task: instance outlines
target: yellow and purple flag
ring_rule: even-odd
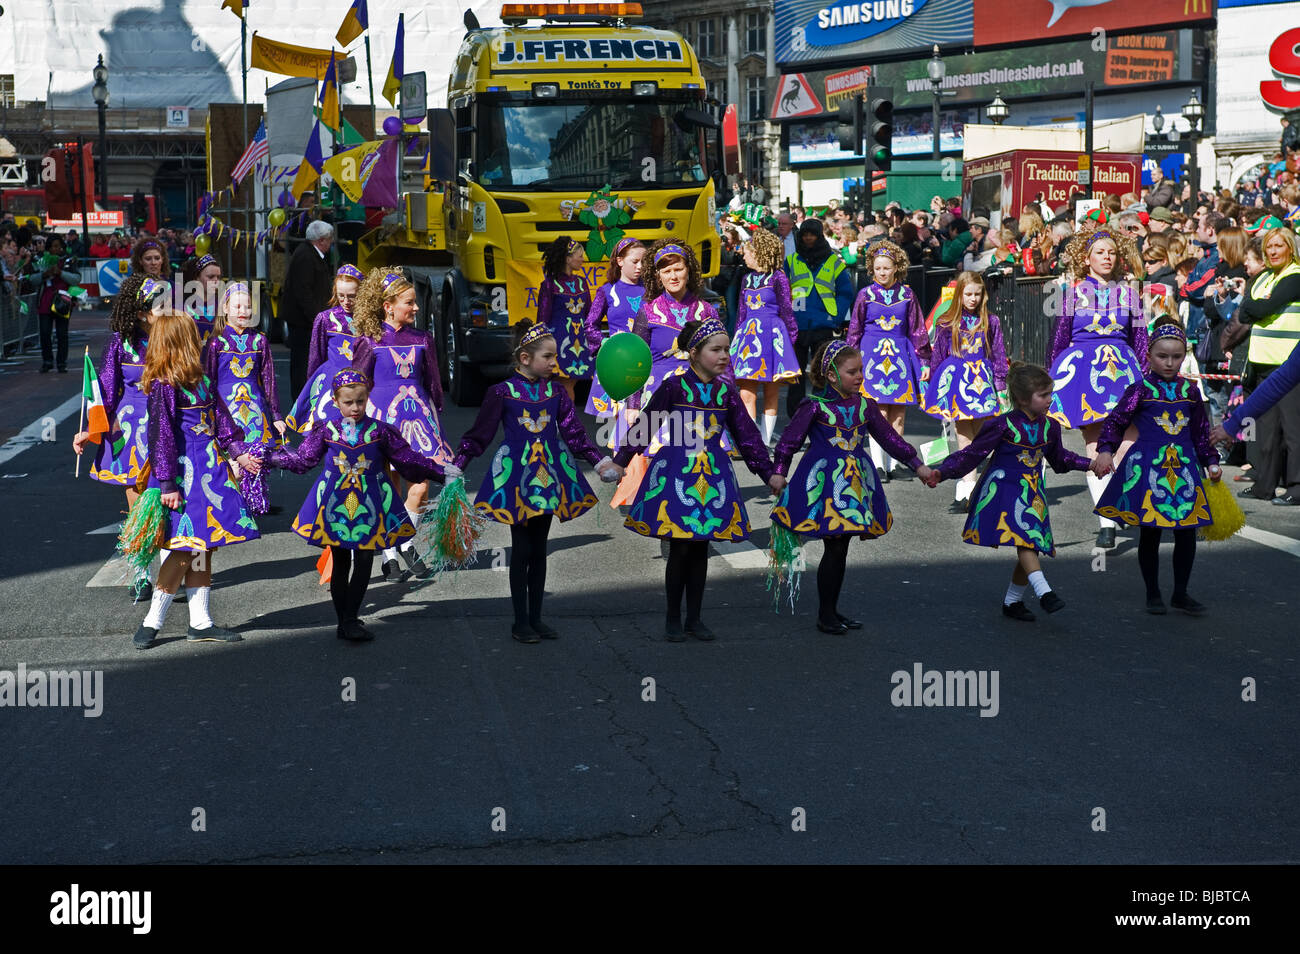
[[[331,48],[331,57],[329,65],[325,74],[319,96],[319,116],[324,125],[337,134],[341,131],[339,95],[337,81],[336,62]]]
[[[324,161],[320,138],[320,119],[314,125],[304,152],[304,157],[290,189],[295,201],[300,201],[303,193],[312,187],[318,180]]]
[[[399,19],[393,56],[387,76],[382,91],[382,95],[392,106],[397,107],[397,97],[404,74],[404,14],[399,14]]]
[[[357,38],[368,28],[368,16],[366,0],[354,0],[341,25],[336,36],[337,42],[345,48]]]
[[[243,20],[244,14],[245,0],[224,0],[220,9],[228,9],[238,17]]]

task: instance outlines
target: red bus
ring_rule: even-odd
[[[21,224],[29,220],[35,221],[38,228],[46,228],[46,212],[44,190],[36,188],[0,188],[0,213],[10,213]],[[97,201],[94,208],[114,212],[121,212],[124,227],[135,227],[131,221],[132,195],[117,195],[109,194],[106,208],[101,207]],[[153,234],[158,230],[157,200],[153,194],[144,194],[147,211],[146,220],[142,227]],[[92,235],[110,232],[115,228],[97,227],[92,223],[89,230]],[[80,218],[76,217],[77,224],[71,227],[80,233]],[[59,231],[65,231],[69,226],[59,225]]]

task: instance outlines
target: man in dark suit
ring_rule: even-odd
[[[308,356],[312,326],[316,315],[325,309],[332,293],[333,269],[329,255],[334,239],[334,228],[324,221],[313,221],[306,227],[305,240],[294,252],[288,265],[280,297],[279,310],[287,324],[290,353],[291,400],[299,394],[306,383]]]

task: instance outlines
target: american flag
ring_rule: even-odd
[[[259,160],[266,159],[269,155],[269,144],[267,139],[264,119],[259,126],[252,140],[236,165],[232,173],[232,183],[237,187],[245,175],[253,169]]]

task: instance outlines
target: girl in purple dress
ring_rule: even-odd
[[[254,475],[261,467],[202,369],[197,330],[191,317],[181,313],[159,314],[152,326],[140,388],[148,397],[149,467],[148,488],[160,491],[162,506],[169,509],[163,523],[162,548],[169,551],[160,569],[149,612],[132,640],[138,650],[151,647],[183,580],[187,587],[190,618],[188,641],[240,641],[240,634],[215,626],[208,611],[214,551],[221,547],[259,538],[259,532],[234,481],[229,462],[232,458]],[[137,509],[150,498],[142,497]]]
[[[614,246],[605,283],[598,289],[587,315],[585,329],[588,351],[596,356],[605,339],[619,333],[631,331],[646,290],[641,283],[641,271],[646,252],[645,245],[635,238],[625,237]],[[621,439],[626,402],[611,399],[598,379],[594,377],[585,411],[601,419],[616,419],[619,423],[615,429],[612,446],[617,447]],[[607,331],[601,331],[602,318],[606,323]]]
[[[1209,424],[1196,382],[1178,374],[1187,352],[1185,333],[1177,318],[1158,319],[1152,330],[1148,357],[1151,370],[1138,382],[1127,389],[1103,425],[1098,444],[1097,464],[1108,472],[1129,424],[1137,427],[1137,439],[1120,461],[1118,479],[1109,483],[1096,508],[1096,513],[1140,528],[1138,564],[1147,589],[1146,611],[1159,615],[1167,612],[1159,587],[1159,548],[1164,529],[1172,530],[1174,583],[1170,605],[1191,615],[1201,616],[1207,609],[1186,593],[1195,554],[1197,528],[1213,523],[1203,486],[1202,467],[1213,482],[1222,479],[1218,453],[1212,445]]]
[[[799,330],[793,311],[789,281],[782,267],[785,256],[781,239],[765,229],[758,229],[744,247],[744,257],[749,269],[740,287],[736,333],[731,345],[731,366],[742,401],[751,417],[757,421],[757,395],[760,384],[764,389],[764,408],[762,430],[765,442],[770,445],[775,428],[781,386],[800,377],[799,361],[793,347]]]
[[[139,496],[135,486],[148,461],[147,397],[140,389],[150,328],[154,319],[156,305],[161,310],[166,304],[169,288],[165,283],[137,273],[124,280],[114,301],[110,324],[113,334],[103,350],[98,376],[100,391],[111,430],[100,443],[91,470],[92,479],[124,488],[129,513]],[[134,602],[151,599],[153,585],[145,578],[131,582],[130,591]],[[81,455],[90,436],[86,430],[74,436],[74,451]]]
[[[280,413],[273,361],[267,336],[256,331],[249,286],[241,282],[232,282],[224,291],[218,311],[218,316],[203,352],[204,371],[215,387],[233,420],[243,433],[245,442],[271,442],[284,436],[286,425]]]
[[[183,291],[185,312],[194,320],[200,337],[201,347],[207,344],[217,319],[221,289],[222,269],[217,259],[208,253],[185,264],[182,274],[184,283]]]
[[[488,517],[511,527],[510,586],[515,619],[511,631],[513,639],[526,643],[558,638],[559,633],[542,622],[541,612],[546,576],[547,541],[553,518],[571,521],[599,503],[574,460],[575,455],[593,464],[603,481],[617,481],[620,470],[590,442],[567,391],[551,382],[557,361],[555,340],[546,324],[518,328],[513,352],[517,368],[510,378],[488,390],[473,427],[462,438],[454,463],[446,468],[448,478],[458,478],[469,461],[483,454],[502,425],[505,433],[476,496],[476,509]]]
[[[304,473],[325,462],[325,467],[305,499],[293,524],[293,531],[314,546],[330,549],[333,563],[329,587],[338,622],[337,638],[364,642],[374,637],[358,618],[373,567],[374,552],[413,537],[415,530],[388,475],[389,466],[411,482],[423,483],[431,479],[442,480],[442,468],[413,450],[394,426],[367,416],[369,381],[360,373],[349,368],[338,371],[331,382],[331,394],[339,410],[338,418],[319,421],[296,452],[285,448],[272,449],[264,464]]]
[[[745,463],[779,495],[786,480],[774,471],[759,430],[744,409],[735,386],[721,378],[729,363],[729,335],[718,318],[687,322],[675,344],[689,359],[684,373],[669,376],[659,387],[630,429],[628,438],[613,460],[624,467],[638,454],[645,454],[654,439],[658,443],[624,524],[635,533],[669,541],[665,580],[667,595],[666,640],[679,642],[688,634],[707,641],[715,637],[701,619],[710,541],[734,542],[748,538],[749,523],[736,477],[722,442],[723,429],[730,429]],[[670,273],[664,276],[665,288],[686,284],[686,263],[682,262],[679,275]],[[683,593],[687,602],[684,627],[681,615]]]
[[[1008,544],[1016,546],[1017,563],[1001,609],[1005,616],[1025,622],[1036,619],[1023,602],[1025,588],[1031,584],[1045,612],[1056,613],[1066,604],[1049,586],[1042,571],[1039,553],[1055,556],[1055,545],[1049,519],[1042,463],[1045,458],[1058,474],[1078,469],[1104,474],[1104,466],[1063,448],[1061,426],[1047,414],[1053,399],[1053,381],[1043,368],[1019,363],[1009,370],[1007,382],[1014,409],[989,421],[970,445],[952,454],[935,467],[927,483],[932,487],[948,477],[963,475],[973,470],[984,458],[993,455],[972,496],[962,538],[968,544],[994,548]]]
[[[413,450],[442,467],[452,461],[452,451],[442,436],[439,418],[443,400],[433,337],[413,327],[418,308],[414,286],[399,269],[373,269],[360,286],[353,319],[358,335],[352,367],[373,383],[367,413],[374,418],[394,426]],[[426,482],[409,483],[405,492],[406,507],[413,524],[418,524],[428,491]],[[385,548],[381,571],[387,580],[401,571],[397,549]],[[411,541],[400,546],[410,571],[423,574]]]
[[[592,304],[590,288],[581,270],[585,257],[582,245],[562,235],[548,245],[543,254],[543,276],[537,299],[537,322],[548,326],[557,343],[558,374],[572,402],[577,380],[593,378],[594,356],[588,347],[584,325]]]
[[[906,407],[921,404],[925,364],[929,362],[931,349],[923,315],[912,291],[904,282],[909,264],[907,253],[891,241],[878,241],[867,250],[874,281],[860,291],[853,307],[846,341],[863,354],[863,394],[877,402],[881,412],[899,436],[903,435]],[[893,461],[873,444],[872,457],[887,475],[891,474]]]
[[[1050,416],[1063,426],[1080,428],[1090,456],[1095,456],[1103,422],[1127,389],[1141,380],[1147,371],[1147,328],[1136,287],[1128,283],[1129,267],[1137,252],[1130,238],[1102,227],[1083,229],[1069,244],[1063,257],[1074,275],[1083,277],[1075,286],[1065,288],[1062,308],[1047,355],[1049,371],[1056,384]],[[1115,547],[1115,521],[1103,516],[1096,546],[1107,548]],[[1087,481],[1094,503],[1099,502],[1111,479],[1090,474]]]
[[[944,312],[936,318],[930,376],[923,406],[926,413],[952,423],[959,451],[969,445],[985,422],[1000,411],[1000,392],[1005,388],[1008,363],[998,317],[988,314],[986,288],[979,274],[967,271],[958,276],[952,298]],[[957,482],[953,511],[965,513],[976,480],[969,476]]]
[[[844,341],[830,340],[814,356],[810,375],[816,392],[800,405],[782,433],[774,455],[774,471],[784,477],[795,454],[807,438],[809,445],[772,512],[772,521],[795,533],[821,539],[825,550],[817,572],[819,605],[817,627],[823,633],[840,634],[862,627],[859,621],[839,614],[837,603],[845,573],[849,542],[852,538],[873,539],[889,531],[893,519],[868,451],[868,440],[874,436],[893,457],[915,470],[922,479],[930,478],[930,469],[921,463],[915,448],[893,432],[872,399],[862,396],[862,356]]]
[[[318,314],[313,322],[306,382],[286,420],[288,427],[301,433],[307,433],[316,422],[339,419],[340,414],[331,389],[334,376],[338,371],[351,366],[354,357],[357,336],[352,317],[359,286],[365,276],[357,267],[345,263],[336,274],[333,293],[326,310]]]

